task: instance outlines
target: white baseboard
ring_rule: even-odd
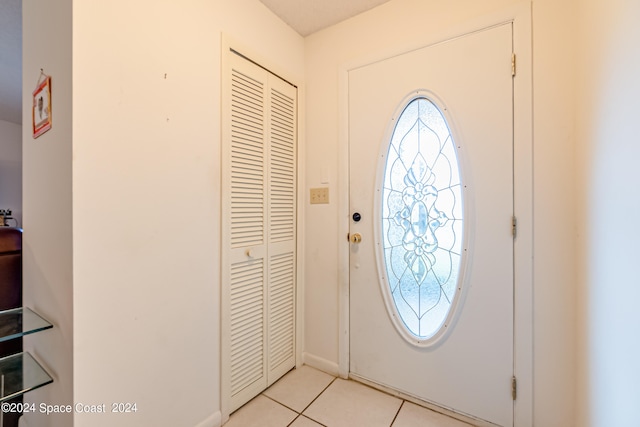
[[[339,367],[338,363],[327,360],[309,353],[303,352],[303,360],[304,364],[334,376],[339,376]]]
[[[203,421],[196,425],[195,427],[221,427],[222,425],[222,418],[221,413],[222,412],[218,411],[208,417]]]

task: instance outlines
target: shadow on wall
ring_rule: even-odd
[[[577,152],[585,151],[583,178],[586,199],[582,201],[585,222],[579,234],[584,235],[581,269],[585,275],[580,294],[585,327],[581,352],[588,355],[581,377],[584,383],[578,390],[588,390],[581,398],[581,409],[589,419],[580,424],[596,427],[637,425],[638,385],[640,381],[640,341],[636,338],[640,325],[638,271],[638,241],[640,237],[640,191],[637,184],[640,180],[637,115],[640,108],[640,50],[635,42],[640,36],[636,18],[640,13],[640,2],[589,0],[584,5],[586,13],[581,36],[585,39],[580,66],[585,76],[580,92],[579,104],[582,108],[578,123],[581,133]],[[598,26],[597,34],[591,30]]]

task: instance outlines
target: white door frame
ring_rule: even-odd
[[[463,35],[505,23],[513,22],[514,51],[517,59],[517,71],[513,81],[514,95],[513,107],[514,119],[514,212],[517,219],[517,236],[514,240],[514,374],[517,379],[517,398],[514,402],[514,426],[521,427],[533,425],[533,198],[532,55],[531,2],[525,1],[512,7],[487,15],[451,29],[445,33],[433,35],[422,41],[352,61],[342,65],[339,71],[339,183],[338,187],[339,235],[347,236],[349,229],[349,88],[348,81],[349,71],[388,58],[432,45]],[[349,306],[349,243],[346,239],[339,247],[339,375],[346,379],[349,375],[350,344]]]
[[[296,238],[296,283],[295,290],[296,294],[295,327],[295,366],[299,368],[303,363],[304,333],[304,237],[303,220],[305,216],[305,193],[301,189],[306,188],[303,162],[305,158],[304,129],[305,116],[304,112],[305,98],[306,94],[302,77],[294,75],[288,70],[279,66],[256,50],[240,42],[228,34],[222,32],[221,37],[221,56],[220,61],[221,81],[224,85],[226,75],[230,67],[230,55],[235,55],[232,50],[240,53],[271,73],[289,82],[297,87],[297,136],[296,155],[297,163]],[[230,337],[228,331],[229,319],[224,317],[228,310],[228,302],[223,299],[224,291],[222,284],[222,270],[221,268],[220,285],[220,328],[220,407],[222,425],[228,421],[230,414],[231,391],[229,375],[225,370],[229,368],[229,356],[228,352]],[[230,99],[222,94],[226,91],[222,90],[221,95],[220,158],[222,159],[223,114],[223,108],[230,104]],[[222,241],[218,252],[222,255]]]

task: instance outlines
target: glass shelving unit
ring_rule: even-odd
[[[0,358],[0,403],[12,399],[32,390],[36,389],[54,381],[48,374],[29,353],[23,352],[2,358]],[[52,324],[28,308],[18,308],[0,312],[0,342],[18,338],[33,333],[52,328]]]

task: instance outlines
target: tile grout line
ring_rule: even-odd
[[[318,393],[316,397],[300,412],[301,415],[329,388],[332,384],[336,381],[337,377],[333,377],[332,381],[325,387],[323,389],[320,393]],[[318,421],[311,418],[307,416],[304,416],[320,424]]]
[[[286,426],[288,427],[292,426],[299,417],[300,419],[301,414],[297,413],[296,417]]]
[[[311,418],[302,413],[311,406],[335,381],[338,378],[334,376],[330,383],[321,390],[312,401],[299,412],[295,409],[290,407],[279,401],[265,394],[264,391],[260,394],[279,405],[284,407],[296,413],[296,417],[289,423],[287,427],[291,426],[296,420],[302,416],[324,427],[327,427],[318,421]]]
[[[262,392],[261,395],[283,407],[292,411],[298,415],[302,414],[301,413],[294,409],[271,397],[263,393]]]
[[[307,416],[306,416],[292,408],[291,408],[280,402],[268,396],[263,393],[259,394],[261,395],[272,401],[277,404],[285,408],[290,410],[296,414],[296,416],[288,425],[287,423],[287,427],[290,427],[298,418],[303,417],[312,421],[318,424],[323,427],[328,427],[323,424]],[[321,395],[328,386],[320,393]],[[308,406],[304,408],[306,409]]]
[[[389,427],[393,427],[393,425],[395,422],[398,416],[406,401],[403,398],[401,401],[401,404],[398,409]]]
[[[338,378],[334,377],[330,383],[322,389],[312,401],[300,411],[290,407],[283,403],[265,394],[266,390],[260,393],[260,394],[278,404],[300,415],[314,403],[322,393],[327,390],[327,388]]]
[[[316,396],[308,405],[303,408],[301,412],[294,411],[298,413],[298,416],[287,426],[289,427],[290,426],[301,416],[314,422],[318,424],[323,427],[328,427],[318,421],[303,414],[327,389],[334,383],[337,378],[338,377],[333,377],[333,378],[329,384],[320,391]]]
[[[298,414],[298,416],[286,427],[288,427],[292,426],[295,421],[299,418],[301,418],[301,417],[311,421],[316,424],[317,424],[322,427],[327,427],[326,425],[319,422],[309,417],[302,414]]]

